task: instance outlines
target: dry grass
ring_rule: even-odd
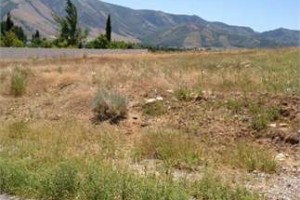
[[[268,127],[269,123],[286,122],[288,125],[286,134],[299,129],[297,109],[299,102],[299,49],[290,49],[234,51],[215,53],[188,53],[103,56],[88,58],[45,60],[0,61],[0,162],[7,163],[2,177],[8,179],[5,175],[15,172],[14,181],[5,183],[0,182],[0,189],[6,192],[37,198],[55,198],[60,195],[67,199],[75,196],[81,199],[89,199],[98,197],[109,198],[116,192],[113,188],[119,188],[115,196],[126,195],[139,199],[154,199],[149,193],[174,200],[177,194],[182,194],[181,199],[193,197],[200,199],[257,198],[241,189],[235,190],[235,184],[220,184],[214,179],[205,178],[201,183],[189,184],[193,181],[187,178],[183,184],[173,181],[173,170],[180,170],[184,173],[194,172],[200,174],[206,173],[202,169],[209,169],[222,176],[226,169],[234,170],[238,174],[248,173],[254,170],[269,173],[276,171],[277,165],[273,158],[277,149],[273,145],[271,139],[264,143],[259,139],[274,135],[274,129]],[[115,125],[104,122],[93,126],[93,100],[99,88],[106,88],[121,94],[128,102],[128,116]],[[26,93],[17,99],[10,92],[12,69],[17,66],[30,71],[26,84]],[[130,170],[133,164],[139,165],[149,159],[157,163],[163,163],[162,170],[154,167],[159,177],[139,177]],[[104,193],[98,194],[97,188],[104,190],[105,176],[89,177],[101,170],[114,180],[109,182],[110,186]],[[145,100],[161,96],[163,100],[150,105],[145,105]],[[67,183],[63,192],[56,189],[63,181]],[[22,182],[23,176],[28,176],[32,182]],[[39,176],[45,176],[44,182],[37,181]],[[205,187],[217,193],[205,193]],[[96,168],[90,169],[94,164],[101,165],[100,169]],[[295,151],[288,147],[284,146],[283,150]],[[86,188],[79,185],[84,183],[88,183]],[[124,182],[130,183],[125,189]],[[163,192],[160,188],[167,188]],[[162,180],[163,186],[159,186]]]

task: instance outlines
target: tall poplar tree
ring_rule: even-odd
[[[14,26],[14,24],[11,18],[11,15],[9,11],[7,14],[6,25],[5,29],[7,29],[4,31],[10,31]]]
[[[106,37],[109,42],[111,42],[111,34],[112,30],[111,21],[111,17],[109,14],[107,19],[106,26]]]
[[[66,10],[65,8],[66,16],[62,18],[58,16],[54,16],[54,18],[57,23],[59,27],[60,37],[62,40],[66,41],[68,46],[74,46],[79,45],[82,39],[82,32],[78,24],[78,14],[76,6],[70,1],[72,0],[67,0],[66,3]]]

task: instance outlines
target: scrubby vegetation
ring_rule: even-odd
[[[15,96],[21,96],[25,93],[26,89],[27,79],[28,74],[27,73],[24,69],[21,69],[17,67],[13,70],[11,77],[11,93]]]
[[[101,121],[110,120],[110,122],[115,123],[122,119],[126,118],[127,112],[127,102],[125,98],[121,95],[113,91],[112,91],[105,89],[100,89],[96,94],[94,101],[94,103],[93,110],[95,114],[97,119]]]
[[[70,59],[66,58],[45,60],[33,59],[22,61],[0,61],[0,193],[31,199],[263,199],[264,188],[257,189],[255,180],[268,182],[265,187],[270,187],[276,183],[277,177],[290,176],[280,169],[289,169],[289,163],[297,164],[296,159],[299,154],[297,137],[292,136],[300,129],[298,109],[299,101],[299,49],[275,49],[277,50],[235,51],[216,53],[187,53],[128,55],[110,55],[98,57]],[[278,158],[279,153],[288,154],[288,162]]]

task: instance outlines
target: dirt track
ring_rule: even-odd
[[[64,57],[80,57],[86,55],[94,55],[113,54],[139,54],[146,53],[149,51],[142,49],[121,50],[93,49],[57,49],[35,48],[0,48],[0,59],[16,59],[37,58],[43,58]]]

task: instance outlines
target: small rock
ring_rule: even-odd
[[[159,101],[163,101],[163,97],[159,96],[155,98],[157,99],[155,100]]]
[[[163,97],[159,96],[155,98],[146,99],[145,102],[146,104],[150,104],[158,101],[163,101]]]
[[[166,90],[167,92],[173,94],[174,92],[174,90],[169,89],[171,90]]]
[[[276,155],[275,158],[276,161],[284,161],[286,159],[286,155],[282,153],[280,153]]]
[[[286,123],[280,123],[279,126],[282,127],[288,127],[288,124]]]
[[[267,125],[272,128],[276,128],[277,124],[276,126],[276,123],[272,123],[272,124]]]
[[[145,100],[145,103],[148,104],[149,104],[153,103],[157,101],[155,98],[153,98]]]

